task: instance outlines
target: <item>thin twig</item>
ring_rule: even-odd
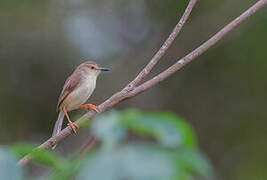
[[[228,33],[234,28],[238,25],[256,12],[267,4],[267,0],[260,0],[225,27],[211,38],[189,54],[170,67],[166,70],[161,73],[150,80],[139,86],[130,91],[125,88],[121,91],[115,94],[103,103],[98,106],[100,112],[106,111],[121,101],[128,98],[135,96],[140,93],[150,88],[166,78],[193,60],[215,44],[224,36]],[[59,134],[49,139],[39,146],[38,148],[46,149],[51,148],[52,145],[64,139],[72,133],[71,127],[67,127],[62,130]],[[75,122],[79,125],[89,121],[89,119],[94,117],[97,114],[93,111],[90,111],[83,116]],[[20,165],[24,165],[28,163],[31,159],[30,154],[23,157],[18,163]]]
[[[185,10],[183,15],[179,21],[176,25],[172,32],[166,40],[161,47],[149,62],[145,67],[137,76],[133,81],[129,83],[128,88],[131,89],[132,89],[137,85],[149,74],[152,69],[158,62],[161,58],[166,52],[173,42],[177,36],[180,32],[183,26],[187,20],[195,4],[196,4],[197,0],[191,0]]]

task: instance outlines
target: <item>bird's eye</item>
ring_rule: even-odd
[[[90,69],[94,70],[96,68],[94,66],[90,66]]]

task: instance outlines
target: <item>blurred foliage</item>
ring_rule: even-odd
[[[73,155],[69,158],[63,159],[54,153],[49,151],[39,150],[33,150],[34,146],[25,144],[17,144],[10,147],[11,151],[17,156],[22,156],[30,152],[34,161],[52,168],[53,171],[40,179],[59,180],[64,180],[73,177],[78,180],[96,179],[107,180],[167,180],[189,180],[193,177],[203,178],[207,179],[211,177],[211,165],[204,155],[197,150],[195,135],[189,124],[179,117],[172,113],[164,112],[142,112],[138,110],[127,110],[121,112],[115,111],[111,111],[97,116],[90,127],[93,133],[101,142],[100,146],[87,154]],[[17,180],[22,179],[22,173],[20,167],[17,167],[15,158],[6,150],[0,149],[1,168],[0,173],[8,168],[15,170],[10,173],[5,176],[14,176],[6,179]],[[133,140],[126,141],[129,137]]]
[[[163,145],[169,147],[177,147],[182,146],[190,148],[194,148],[196,145],[195,137],[191,127],[180,118],[173,114],[164,112],[144,113],[134,110],[130,110],[122,113],[120,118],[122,124],[130,130],[137,132],[141,134],[145,134],[150,135],[155,138]]]
[[[42,149],[36,149],[34,148],[38,146],[37,145],[33,145],[26,143],[19,143],[10,147],[12,152],[20,157],[22,157],[30,153],[31,155],[31,159],[32,159],[37,162],[42,164],[48,166],[58,169],[62,169],[65,166],[66,162],[61,158],[50,151],[49,151]]]

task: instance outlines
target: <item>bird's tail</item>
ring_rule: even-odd
[[[60,131],[61,131],[64,117],[64,112],[61,110],[60,110],[57,121],[56,122],[54,126],[52,137],[53,136],[57,135]],[[55,149],[56,145],[56,144],[51,148],[54,149]]]

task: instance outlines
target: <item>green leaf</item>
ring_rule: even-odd
[[[35,146],[31,144],[23,143],[18,143],[20,144],[16,144],[10,147],[12,151],[20,157],[24,156],[30,153],[33,160],[40,163],[44,165],[50,166],[55,168],[60,169],[64,168],[67,164],[67,161],[61,158],[54,153],[48,150],[40,149],[35,149],[36,146]]]
[[[0,171],[1,179],[6,180],[22,180],[23,178],[22,169],[18,166],[16,165],[17,161],[17,159],[13,156],[14,155],[5,148],[1,147],[0,148]]]
[[[159,146],[148,143],[144,144],[136,143],[126,144],[112,149],[104,150],[103,149],[94,153],[87,161],[75,179],[80,180],[94,179],[109,180],[122,180],[126,179],[133,180],[173,180],[177,179],[182,180],[186,180],[192,177],[201,175],[205,175],[209,172],[201,168],[200,165],[207,166],[207,162],[205,158],[190,149],[174,149],[170,150]],[[195,158],[198,159],[191,160]]]
[[[36,145],[28,143],[16,143],[18,144],[14,144],[10,146],[9,147],[9,148],[13,153],[19,157],[22,157],[26,155],[32,151],[36,146]]]
[[[183,119],[172,113],[166,112],[151,112],[145,113],[138,110],[128,110],[120,113],[120,123],[125,127],[134,132],[138,134],[147,135],[151,136],[155,138],[163,145],[167,147],[181,147],[196,148],[196,140],[195,135],[192,129],[188,123],[186,123]]]
[[[64,168],[58,169],[57,169],[46,178],[48,180],[64,180],[69,179],[76,174],[77,174],[77,171],[82,168],[85,160],[86,162],[87,157],[81,156],[78,158],[69,160],[69,161]]]
[[[151,179],[155,180],[170,179],[171,175],[171,167],[167,158],[162,155],[160,151],[159,152],[155,149],[149,149],[145,147],[133,146],[124,146],[120,148],[106,150],[97,152],[85,165],[84,167],[78,175],[77,180],[97,179],[106,180],[141,179]]]
[[[182,176],[181,175],[185,177],[188,176],[188,178],[193,175],[205,177],[209,179],[212,176],[211,171],[212,173],[212,168],[210,163],[206,157],[204,155],[197,151],[192,149],[184,148],[185,149],[180,149],[171,153],[170,152],[170,157],[173,161],[175,163],[176,169],[179,169],[179,171],[176,171],[176,176],[178,177]]]

